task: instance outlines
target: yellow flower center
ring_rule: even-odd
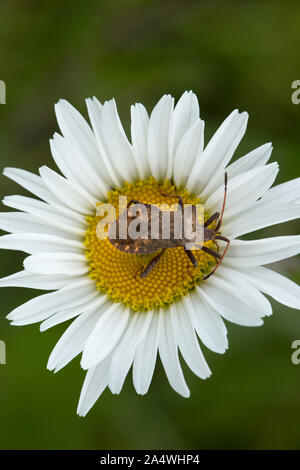
[[[198,267],[194,268],[192,264],[181,247],[167,249],[150,273],[144,278],[140,278],[140,274],[157,253],[143,255],[126,253],[119,250],[111,244],[108,238],[100,239],[97,234],[97,226],[103,217],[96,215],[87,217],[88,227],[85,240],[86,254],[90,267],[89,275],[96,283],[98,289],[106,294],[115,302],[122,302],[136,311],[144,311],[159,307],[165,307],[187,293],[203,280],[206,275],[210,273],[216,264],[216,259],[211,255],[199,250],[192,251],[198,263]],[[174,205],[174,194],[181,196],[184,204],[201,204],[202,201],[190,194],[184,189],[175,187],[169,180],[161,184],[152,177],[133,183],[125,183],[122,188],[113,190],[108,193],[107,202],[115,207],[117,218],[119,214],[119,196],[127,196],[128,203],[131,199],[140,201],[141,203]],[[203,244],[209,248],[216,250],[215,242],[210,241]],[[209,215],[205,214],[205,221]]]

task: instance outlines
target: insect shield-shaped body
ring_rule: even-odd
[[[152,270],[167,249],[182,247],[194,267],[197,267],[197,261],[190,249],[200,249],[213,256],[219,261],[217,265],[209,276],[213,273],[222,260],[228,248],[230,241],[226,238],[221,236],[219,232],[224,211],[226,195],[227,176],[225,174],[225,193],[221,215],[217,212],[210,217],[205,223],[199,223],[199,206],[191,205],[184,206],[180,196],[175,196],[179,199],[178,209],[174,211],[161,210],[158,206],[150,204],[144,204],[136,200],[132,200],[127,204],[127,209],[123,211],[117,220],[110,225],[108,234],[108,238],[111,244],[119,250],[126,253],[139,255],[144,254],[149,254],[158,252],[146,267],[140,274],[140,278],[145,278]],[[215,251],[203,246],[203,242],[210,241],[222,240],[227,242],[227,246],[222,256]],[[214,230],[208,227],[219,218],[219,220]]]

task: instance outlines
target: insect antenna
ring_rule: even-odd
[[[209,278],[212,274],[214,274],[217,269],[223,260],[230,245],[230,240],[224,236],[218,235],[217,234],[216,239],[224,241],[228,244],[227,245],[223,253],[220,257],[217,264],[210,274],[203,278],[205,280]]]
[[[214,258],[219,258],[217,264],[210,274],[208,274],[205,278],[204,276],[204,280],[209,278],[212,274],[214,274],[217,269],[223,260],[227,252],[230,245],[230,241],[228,238],[221,235],[216,235],[219,230],[221,226],[223,218],[225,208],[227,195],[227,187],[228,177],[227,172],[225,172],[224,189],[224,196],[221,214],[218,222],[214,230],[216,234],[215,239],[216,240],[221,240],[227,243],[227,244],[221,256],[216,254],[211,250],[210,249],[212,255],[216,257]],[[208,252],[208,248],[202,246],[202,250]],[[207,221],[208,222],[215,217],[215,214]]]

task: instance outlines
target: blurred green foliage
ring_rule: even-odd
[[[199,97],[202,117],[206,120],[206,141],[226,116],[236,107],[250,113],[248,130],[237,152],[237,157],[265,142],[272,141],[274,145],[273,159],[280,162],[279,183],[300,175],[300,145],[299,141],[300,107],[291,103],[291,82],[300,78],[299,59],[299,2],[253,1],[165,1],[135,0],[74,2],[53,0],[49,2],[5,0],[0,3],[0,43],[1,77],[7,84],[7,105],[0,105],[0,166],[20,167],[36,172],[43,163],[52,166],[48,140],[57,129],[53,106],[59,98],[66,98],[86,115],[84,97],[95,95],[101,100],[115,96],[126,130],[129,130],[129,104],[141,100],[150,110],[163,93],[171,92],[177,99],[185,89],[193,89]],[[76,417],[75,411],[84,374],[77,359],[55,377],[45,369],[48,355],[67,325],[63,325],[41,335],[36,324],[21,328],[11,327],[5,317],[13,308],[32,297],[32,291],[12,288],[0,290],[1,314],[0,338],[7,343],[7,365],[0,365],[0,448],[7,449],[179,448],[300,448],[300,368],[291,363],[291,342],[300,338],[300,315],[274,302],[274,315],[260,328],[243,328],[228,324],[230,350],[223,357],[204,350],[214,374],[208,381],[201,381],[184,367],[192,398],[183,399],[170,389],[160,363],[156,371],[150,393],[144,397],[137,396],[129,377],[120,397],[105,393],[85,419]],[[0,274],[4,276],[20,270],[24,256],[20,253],[1,252]],[[290,223],[263,231],[264,236],[297,233],[297,222]],[[295,259],[280,264],[280,271],[299,281],[299,271]],[[27,193],[1,175],[1,195]]]

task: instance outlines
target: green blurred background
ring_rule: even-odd
[[[178,98],[185,89],[193,89],[199,97],[202,117],[206,120],[206,141],[226,116],[236,107],[250,113],[248,131],[235,156],[240,156],[255,147],[269,141],[275,144],[272,159],[280,162],[279,183],[300,175],[300,144],[299,139],[300,107],[291,103],[291,83],[300,77],[299,39],[300,2],[248,1],[239,2],[209,1],[152,1],[140,0],[65,2],[54,0],[47,2],[9,0],[0,2],[0,78],[7,84],[7,105],[0,105],[0,167],[13,166],[35,171],[44,163],[54,168],[47,142],[57,128],[53,106],[59,98],[66,98],[86,115],[84,98],[95,94],[101,101],[115,96],[126,130],[129,130],[129,105],[141,100],[150,110],[163,93],[169,92]],[[85,419],[76,417],[76,407],[84,374],[77,359],[55,376],[45,369],[48,355],[67,325],[59,326],[41,334],[37,325],[12,328],[4,317],[14,308],[34,295],[31,290],[9,288],[0,290],[1,314],[0,338],[7,343],[7,365],[0,365],[0,449],[71,449],[198,448],[202,449],[233,448],[300,448],[300,367],[291,363],[291,342],[300,338],[300,314],[274,302],[274,315],[260,328],[244,328],[228,324],[230,348],[224,356],[204,351],[214,374],[208,381],[200,381],[184,366],[187,381],[191,389],[191,399],[183,399],[172,391],[159,363],[149,394],[143,398],[136,395],[129,377],[120,396],[112,396],[107,390]],[[21,270],[23,253],[1,252],[0,274],[4,276]],[[298,233],[297,222],[290,223],[263,231],[263,236]],[[275,267],[295,280],[299,279],[299,266],[293,258]],[[1,176],[1,195],[26,193],[14,183]]]

